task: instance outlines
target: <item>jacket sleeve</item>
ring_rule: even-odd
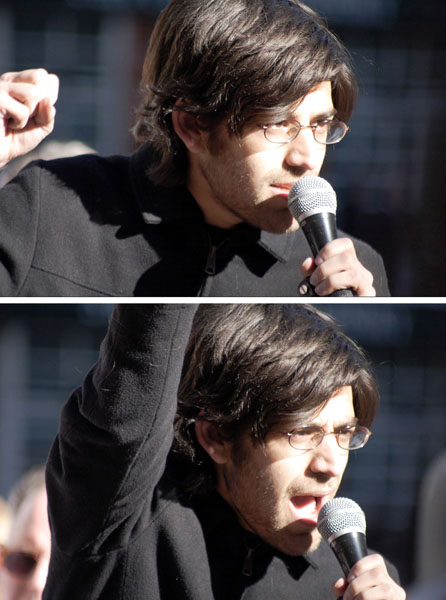
[[[63,555],[79,553],[92,555],[122,547],[145,526],[144,520],[150,517],[150,503],[153,491],[162,474],[173,437],[173,425],[176,408],[177,393],[184,353],[196,307],[192,305],[132,305],[118,305],[113,312],[107,334],[101,346],[99,360],[87,376],[82,387],[73,393],[62,410],[59,429],[47,461],[47,483],[52,542]]]
[[[36,244],[40,209],[40,169],[36,167],[26,169],[0,190],[0,296],[18,296],[25,282],[32,263]]]
[[[388,282],[386,271],[382,257],[378,253],[374,253],[373,261],[370,267],[371,272],[373,273],[374,279],[373,285],[374,285],[376,292],[377,297],[388,297],[391,295]]]

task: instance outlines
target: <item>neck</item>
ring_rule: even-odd
[[[203,214],[206,223],[224,229],[229,229],[242,222],[242,219],[230,210],[220,202],[213,192],[207,180],[201,173],[200,167],[193,161],[191,161],[187,186],[189,191],[192,195],[199,206]]]

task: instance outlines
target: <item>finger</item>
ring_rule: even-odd
[[[351,288],[355,290],[358,295],[369,296],[375,296],[376,292],[373,286],[373,274],[364,267],[356,258],[349,255],[339,255],[328,260],[314,270],[310,277],[310,282],[315,288],[317,294],[324,295],[329,294],[338,289],[346,289]]]
[[[350,571],[347,578],[349,582],[360,576],[362,574],[373,569],[383,569],[387,573],[387,568],[384,559],[381,555],[374,553],[367,556],[357,561]]]
[[[305,278],[307,277],[311,274],[315,267],[314,259],[311,257],[307,257],[300,266],[301,277]]]
[[[399,586],[387,575],[386,578],[379,570],[373,570],[362,575],[349,584],[343,595],[343,600],[356,600],[360,599],[375,600],[404,600],[405,596],[404,590]]]
[[[332,591],[335,598],[342,598],[343,595],[346,590],[348,583],[346,579],[344,578],[339,578],[332,586]]]
[[[375,296],[376,292],[373,286],[373,275],[359,261],[357,257],[353,246],[347,238],[335,246],[330,244],[330,248],[326,248],[327,253],[331,254],[311,273],[310,282],[315,288],[317,295],[327,295],[338,289],[346,289],[351,288],[355,290],[358,295],[367,296]],[[340,249],[344,249],[343,252],[335,253]],[[315,262],[317,264],[317,256]]]
[[[4,122],[5,129],[12,129],[19,130],[25,128],[30,118],[30,108],[26,103],[18,101],[10,95],[7,91],[0,89],[0,116]]]
[[[7,81],[14,82],[30,83],[37,85],[43,81],[47,78],[49,74],[45,69],[41,68],[36,68],[15,72],[11,72],[3,73],[0,77],[0,79]]]
[[[355,254],[350,251],[332,255],[317,266],[311,277],[311,282],[315,287],[325,279],[339,272],[352,270],[361,265],[358,260]],[[317,265],[316,260],[315,263]]]
[[[32,69],[27,71],[5,73],[0,78],[0,82],[2,81],[9,84],[10,93],[19,100],[29,105],[32,113],[38,102],[47,96],[53,105],[57,101],[59,88],[59,78],[54,74],[50,74],[44,69]]]
[[[59,78],[53,74],[49,74],[47,82],[47,96],[50,102],[53,106],[55,104],[58,98],[59,88]]]
[[[351,252],[356,256],[356,252],[352,240],[348,238],[338,238],[326,244],[319,252],[315,258],[316,265],[319,265],[330,258],[338,254],[346,252]]]
[[[405,596],[404,590],[393,581],[388,573],[384,558],[376,553],[363,558],[355,564],[348,575],[347,580],[349,584],[343,596],[343,600],[354,600],[358,598],[367,598],[367,600],[403,600]]]
[[[34,119],[36,126],[43,128],[46,134],[48,134],[53,130],[56,110],[48,98],[46,98],[40,102],[38,106],[38,109],[34,117]]]
[[[0,89],[4,95],[2,97],[2,102],[1,106],[4,106],[6,99],[5,93],[8,95],[14,100],[24,105],[28,108],[30,115],[35,111],[38,103],[42,98],[42,91],[38,89],[35,85],[26,83],[8,82],[0,82]],[[19,106],[17,110],[21,110]]]
[[[350,270],[332,274],[315,287],[315,293],[320,296],[325,296],[331,294],[337,290],[350,289],[354,290],[358,296],[367,297],[376,297],[376,291],[373,285],[373,276],[367,271],[371,278],[356,270]]]

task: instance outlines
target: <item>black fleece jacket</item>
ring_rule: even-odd
[[[191,306],[125,305],[115,310],[98,362],[86,378],[82,388],[73,393],[62,411],[59,432],[49,456],[47,470],[50,521],[53,535],[50,566],[44,600],[244,600],[253,599],[331,600],[330,585],[343,574],[332,552],[324,543],[311,555],[292,558],[284,555],[241,528],[232,510],[217,493],[198,501],[184,499],[179,482],[184,475],[183,468],[175,464],[170,453],[177,392],[185,348],[195,308]]]
[[[295,296],[301,279],[299,265],[311,253],[302,232],[281,235],[264,232],[243,223],[228,231],[206,225],[197,203],[185,188],[155,188],[145,173],[150,160],[147,149],[143,147],[130,157],[116,156],[106,158],[90,155],[31,164],[0,191],[0,296],[177,296],[189,297],[202,296]],[[389,296],[386,274],[381,257],[367,244],[354,239],[358,259],[374,274],[377,296]]]

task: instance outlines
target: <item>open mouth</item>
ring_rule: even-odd
[[[328,496],[297,495],[299,496],[293,496],[290,501],[292,513],[296,521],[304,522],[309,525],[317,526],[318,515],[321,508],[329,498]]]

